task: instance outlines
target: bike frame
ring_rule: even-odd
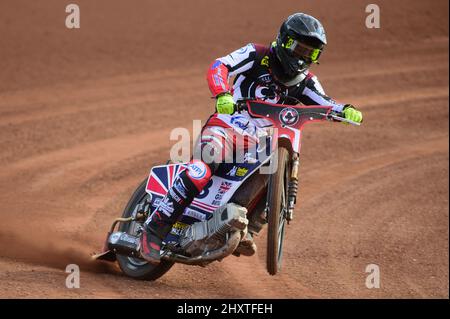
[[[294,106],[270,103],[263,101],[248,100],[242,109],[245,109],[253,117],[263,118],[271,122],[274,129],[273,140],[277,142],[272,145],[272,152],[275,152],[278,146],[286,147],[291,154],[291,172],[289,172],[290,178],[288,194],[288,208],[286,218],[288,222],[292,220],[297,196],[298,184],[298,171],[300,163],[299,159],[301,146],[302,131],[306,123],[328,120],[331,118],[339,118],[331,113],[333,109],[329,106]]]
[[[293,153],[293,167],[291,177],[296,181],[298,168],[298,155],[300,151],[302,129],[306,123],[327,119],[331,110],[330,106],[294,106],[275,104],[257,100],[247,100],[240,110],[246,109],[251,116],[268,120],[272,123],[271,130],[273,131],[271,147],[271,155],[265,159],[254,163],[223,163],[200,195],[195,198],[191,205],[187,207],[180,220],[174,226],[171,232],[165,240],[166,243],[176,243],[183,228],[198,221],[206,220],[217,209],[228,202],[246,179],[252,175],[264,164],[272,159],[278,145],[284,146]],[[155,166],[151,169],[148,180],[146,190],[152,197],[152,206],[154,210],[159,202],[165,195],[178,174],[186,168],[186,163]],[[230,172],[239,168],[247,172],[241,176],[231,176]],[[292,212],[295,201],[294,194],[292,194],[290,209]]]

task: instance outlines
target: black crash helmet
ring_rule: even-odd
[[[276,41],[272,45],[271,49],[274,56],[272,59],[271,68],[275,80],[286,86],[292,86],[297,84],[305,78],[305,71],[314,63],[318,63],[318,60],[327,42],[324,28],[320,22],[315,18],[309,15],[302,13],[295,13],[287,18],[281,26]]]

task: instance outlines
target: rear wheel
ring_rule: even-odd
[[[128,276],[136,279],[145,280],[156,280],[170,270],[174,263],[166,260],[161,260],[160,265],[153,265],[140,258],[131,257],[122,255],[117,255],[117,260],[122,271]],[[147,179],[145,179],[135,191],[123,212],[122,217],[126,218],[132,216],[136,206],[144,201],[148,195],[145,190]],[[142,224],[135,222],[131,222],[129,223],[120,223],[119,231],[125,232],[133,236],[137,236]]]
[[[280,147],[278,150],[278,158],[277,169],[275,173],[271,175],[268,188],[268,226],[267,259],[267,269],[270,275],[275,275],[279,270],[281,266],[283,243],[285,231],[287,209],[288,205],[288,189],[290,170],[289,152],[286,148]]]

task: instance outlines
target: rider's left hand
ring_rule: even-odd
[[[363,120],[362,112],[356,109],[353,105],[349,104],[347,104],[344,106],[343,113],[345,118],[354,122],[361,123]]]

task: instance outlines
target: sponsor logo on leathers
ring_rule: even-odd
[[[201,162],[197,162],[189,164],[188,168],[190,177],[191,177],[194,179],[201,179],[206,176],[207,169],[205,164]]]

